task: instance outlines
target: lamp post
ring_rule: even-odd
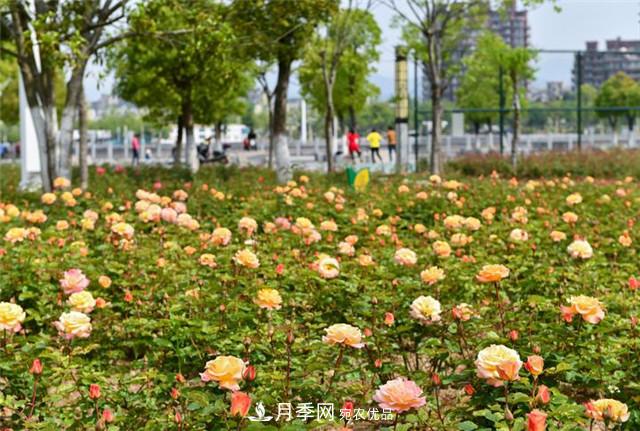
[[[395,51],[396,55],[395,66],[395,93],[396,99],[395,126],[397,139],[396,158],[396,173],[405,173],[407,169],[408,159],[410,146],[408,132],[409,111],[408,88],[408,73],[407,48],[403,46],[396,46]]]

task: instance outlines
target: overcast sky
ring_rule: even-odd
[[[620,37],[624,39],[640,39],[640,0],[558,0],[561,11],[557,13],[549,3],[530,10],[529,14],[530,36],[531,45],[536,48],[551,49],[583,49],[587,40],[597,40],[602,48],[605,40]],[[393,94],[393,78],[394,46],[401,42],[399,30],[392,27],[393,14],[384,5],[378,5],[373,11],[383,32],[383,43],[381,47],[380,60],[377,65],[377,71],[372,77],[373,82],[381,88],[382,97],[387,98]],[[537,66],[536,86],[543,86],[545,82],[555,79],[570,83],[573,56],[566,54],[541,54]],[[96,100],[101,93],[109,93],[111,89],[111,79],[97,79],[95,68],[92,68],[87,85],[89,100]],[[291,97],[297,96],[299,91],[297,83],[293,82],[289,93]],[[411,76],[409,82],[414,83]]]

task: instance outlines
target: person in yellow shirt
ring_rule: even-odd
[[[366,138],[370,146],[372,162],[375,163],[376,154],[381,163],[383,162],[382,158],[379,152],[380,148],[380,144],[382,140],[382,136],[378,133],[376,129],[372,129],[372,131],[368,134]]]

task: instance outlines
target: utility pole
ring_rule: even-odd
[[[418,139],[420,127],[419,126],[418,111],[419,107],[418,100],[418,60],[417,55],[418,54],[414,53],[414,146],[415,168],[415,172],[418,172]]]
[[[579,50],[576,54],[576,81],[577,89],[576,87],[577,101],[577,148],[580,152],[582,148],[582,83],[583,79],[582,66],[582,62],[583,54]]]
[[[499,68],[499,141],[500,155],[502,156],[504,153],[504,115],[505,105],[504,82],[504,71],[501,65]]]

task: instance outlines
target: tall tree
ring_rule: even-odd
[[[486,23],[486,13],[490,5],[503,9],[514,7],[514,0],[498,0],[490,2],[489,0],[407,0],[401,4],[396,0],[383,0],[397,15],[403,24],[403,36],[410,49],[426,66],[426,75],[430,86],[432,130],[431,137],[430,169],[435,173],[440,173],[442,166],[441,153],[442,117],[443,113],[442,98],[451,80],[460,70],[460,59],[471,46],[468,42],[471,34]],[[546,0],[523,0],[524,6],[542,3]]]
[[[377,93],[377,88],[368,82],[368,77],[374,69],[373,63],[379,58],[377,47],[381,39],[381,32],[372,14],[368,11],[369,5],[364,9],[357,9],[353,3],[349,3],[347,8],[336,13],[322,31],[317,33],[315,38],[307,47],[302,65],[299,70],[299,78],[304,96],[310,98],[313,106],[319,111],[325,113],[325,135],[327,142],[328,170],[332,170],[332,151],[335,147],[335,142],[331,142],[331,138],[337,134],[334,128],[334,115],[343,118],[348,115],[350,119],[350,127],[355,127],[355,112],[361,109],[368,97]]]
[[[277,65],[277,79],[274,91],[274,103],[272,125],[277,175],[280,181],[285,181],[291,178],[290,158],[286,125],[287,113],[287,97],[293,62],[301,58],[305,46],[313,35],[314,27],[328,17],[338,6],[339,0],[235,0],[234,7],[238,17],[237,21],[258,59]]]
[[[499,65],[495,60],[495,52],[503,49],[504,43],[500,37],[488,31],[479,37],[477,43],[475,51],[463,60],[465,72],[462,76],[456,95],[457,106],[466,109],[495,109],[499,107]],[[498,117],[498,111],[479,111],[465,113],[465,118],[473,124],[476,136],[482,124],[492,125]],[[505,86],[505,99],[510,99],[511,86]]]
[[[444,0],[406,0],[406,7],[399,5],[396,0],[384,0],[400,18],[403,23],[403,37],[410,49],[426,66],[426,74],[429,84],[431,103],[431,118],[432,122],[431,139],[430,170],[434,173],[439,174],[442,168],[441,145],[443,110],[442,102],[443,96],[452,79],[460,69],[460,60],[470,46],[462,42],[468,39],[468,34],[481,25],[485,20],[488,4],[485,0],[452,1]]]
[[[146,35],[155,33],[156,37],[131,37],[113,50],[109,63],[116,73],[116,90],[124,99],[149,109],[149,115],[156,119],[177,119],[180,137],[183,127],[186,132],[186,161],[192,172],[198,169],[198,163],[193,129],[195,121],[202,124],[222,123],[227,114],[238,110],[237,98],[246,91],[248,82],[246,60],[236,52],[238,38],[230,19],[230,8],[223,4],[206,0],[152,0],[139,6],[129,19],[131,31]],[[179,163],[182,156],[181,138],[176,144],[175,161]]]
[[[636,107],[640,106],[640,85],[632,78],[623,72],[618,72],[603,83],[599,90],[595,99],[595,107],[600,109],[596,111],[597,115],[608,120],[611,127],[615,130],[620,118],[626,118],[629,130],[633,129],[638,110],[634,109],[623,109],[629,107]]]
[[[41,167],[42,182],[44,190],[51,190],[54,176],[70,177],[70,159],[74,120],[85,69],[88,62],[99,50],[122,37],[108,32],[116,23],[124,18],[127,0],[80,0],[69,2],[57,0],[32,2],[16,0],[3,0],[0,4],[0,23],[2,34],[8,34],[16,48],[12,50],[2,45],[0,50],[16,58],[19,65],[27,99],[37,136]],[[56,93],[60,91],[55,80],[56,73],[63,68],[67,68],[66,98],[62,114],[59,134],[55,107]]]

